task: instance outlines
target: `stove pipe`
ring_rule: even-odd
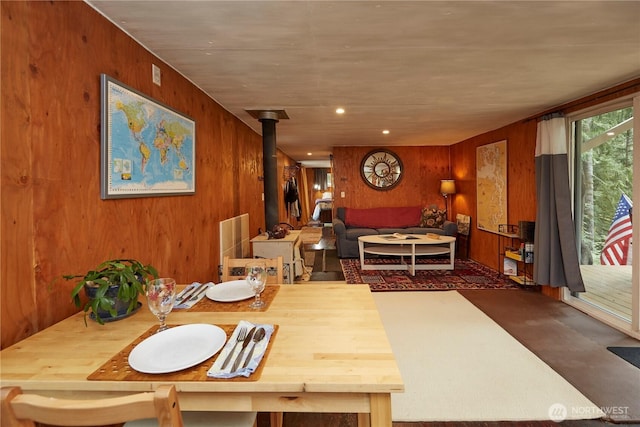
[[[258,120],[262,123],[263,145],[264,196],[265,216],[266,230],[272,230],[274,226],[279,223],[278,200],[277,169],[276,134],[276,124],[278,121],[278,113],[273,111],[261,111],[258,116]]]

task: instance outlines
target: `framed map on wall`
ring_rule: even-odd
[[[190,118],[154,100],[102,73],[101,78],[101,199],[150,196],[187,195],[195,194],[195,122]]]
[[[477,147],[476,152],[477,210],[477,229],[497,233],[499,224],[508,224],[507,217],[507,140],[497,142]]]

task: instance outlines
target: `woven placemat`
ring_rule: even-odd
[[[211,368],[222,348],[208,359],[197,365],[177,372],[162,374],[149,374],[138,372],[132,369],[128,362],[128,357],[133,348],[145,339],[153,335],[157,330],[158,326],[154,325],[127,346],[112,357],[99,368],[87,377],[88,380],[117,381],[165,381],[169,382],[176,381],[229,381],[238,382],[257,381],[260,377],[267,358],[270,352],[271,344],[277,333],[278,326],[274,324],[274,329],[265,353],[262,360],[255,371],[248,377],[241,376],[228,379],[211,378],[207,376],[207,371]],[[228,337],[230,337],[237,325],[216,325],[222,328]],[[172,328],[180,325],[168,325]]]
[[[188,309],[179,309],[191,312],[236,312],[247,311],[264,312],[268,310],[280,288],[280,285],[267,285],[261,294],[261,298],[265,303],[264,307],[257,309],[253,309],[248,306],[253,302],[253,298],[235,302],[217,302],[205,297],[192,307]]]

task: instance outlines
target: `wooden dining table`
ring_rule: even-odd
[[[276,329],[258,370],[248,378],[221,379],[208,377],[196,370],[166,374],[147,374],[136,378],[137,372],[96,379],[96,372],[127,351],[157,324],[157,320],[144,305],[131,317],[102,325],[88,319],[86,327],[82,312],[78,313],[5,349],[0,352],[0,386],[20,386],[25,391],[60,397],[93,398],[122,395],[155,389],[165,383],[176,384],[182,411],[254,411],[271,413],[271,426],[282,426],[282,412],[358,413],[358,426],[391,427],[391,393],[404,392],[403,381],[374,300],[367,285],[323,284],[278,285],[267,309],[263,311],[236,308],[232,311],[219,304],[214,310],[197,309],[204,301],[188,310],[174,310],[168,317],[167,323],[171,325],[202,323],[223,326],[229,331],[242,320],[262,324],[273,324]],[[127,370],[120,367],[113,370]]]

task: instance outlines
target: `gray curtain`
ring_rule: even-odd
[[[327,169],[320,168],[316,168],[315,170],[314,183],[320,186],[320,190],[325,191],[327,188]]]
[[[535,233],[535,250],[533,279],[536,284],[557,287],[567,286],[572,292],[585,292],[578,259],[575,232],[571,207],[572,199],[570,194],[565,120],[560,114],[550,116],[546,116],[538,123],[535,160],[537,207]]]

